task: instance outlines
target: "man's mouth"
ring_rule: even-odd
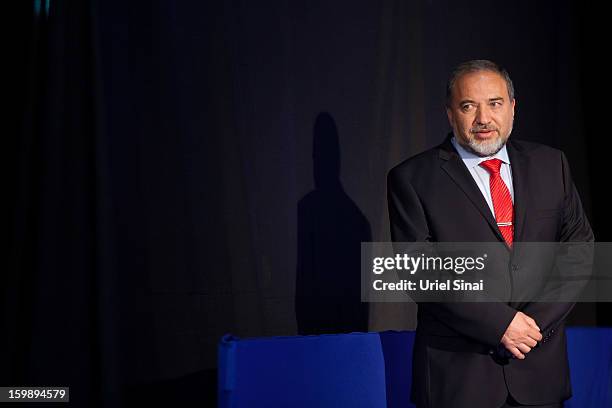
[[[485,138],[492,136],[494,134],[495,130],[482,130],[474,132],[476,134],[480,137]]]

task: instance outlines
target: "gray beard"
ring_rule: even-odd
[[[486,157],[493,156],[503,148],[513,130],[513,126],[511,125],[508,135],[504,138],[500,137],[495,139],[496,140],[479,142],[472,138],[466,143],[460,138],[455,135],[455,139],[467,150],[473,153],[478,156],[482,157]]]
[[[507,140],[500,137],[490,141],[483,141],[479,142],[474,139],[470,139],[465,145],[462,140],[462,146],[473,153],[481,157],[488,157],[494,155],[502,149],[505,144]]]

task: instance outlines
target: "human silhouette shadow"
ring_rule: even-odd
[[[340,172],[340,150],[337,127],[334,119],[329,113],[323,112],[318,115],[315,121],[313,136],[313,168],[315,189],[304,196],[298,203],[298,236],[295,307],[298,330],[299,334],[316,334],[367,331],[368,313],[367,303],[362,303],[360,295],[360,262],[361,242],[371,241],[371,227],[365,216],[344,190],[339,178]]]

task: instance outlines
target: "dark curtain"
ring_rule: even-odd
[[[16,63],[13,80],[17,80],[19,106],[13,106],[17,131],[9,158],[14,177],[9,225],[12,234],[9,262],[3,293],[5,298],[3,333],[2,385],[70,385],[72,402],[84,406],[96,401],[113,404],[118,402],[117,345],[118,294],[111,215],[107,152],[99,116],[98,73],[91,4],[79,1],[50,2],[34,1],[28,9],[23,5],[11,16],[20,18],[17,30],[19,47],[12,62]]]
[[[415,308],[409,304],[362,304],[359,300],[359,243],[389,240],[385,192],[386,171],[398,162],[440,142],[448,129],[443,107],[445,81],[453,65],[471,58],[489,58],[508,67],[517,91],[517,112],[513,137],[545,143],[565,150],[598,241],[610,241],[606,165],[610,144],[606,127],[609,74],[601,59],[607,43],[603,13],[592,5],[563,1],[464,4],[448,1],[254,1],[42,1],[20,2],[7,16],[15,27],[10,38],[11,88],[6,150],[9,253],[4,274],[1,385],[69,385],[73,406],[115,406],[215,403],[216,343],[225,332],[245,337],[415,328]],[[583,303],[571,317],[573,324],[610,325],[610,307]]]

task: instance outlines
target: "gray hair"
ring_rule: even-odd
[[[458,78],[465,74],[481,71],[490,71],[498,74],[505,80],[507,87],[509,97],[511,102],[514,98],[514,86],[506,69],[495,63],[489,60],[471,60],[459,64],[453,71],[447,83],[446,96],[446,106],[450,106],[452,90]]]

